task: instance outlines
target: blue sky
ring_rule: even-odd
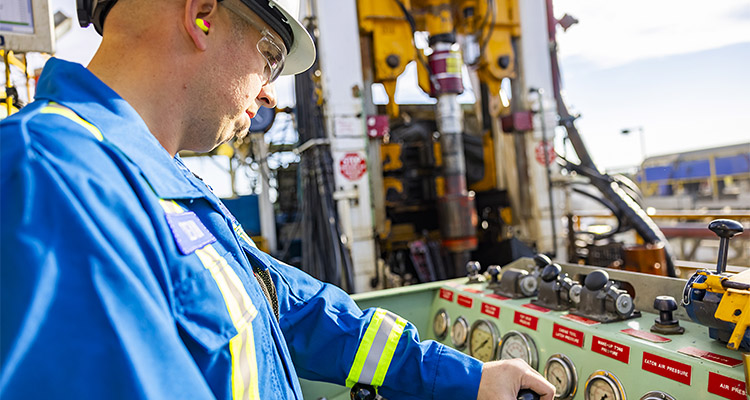
[[[750,3],[746,0],[722,0],[715,2],[692,0],[635,0],[621,1],[581,0],[554,0],[556,18],[567,12],[581,21],[566,32],[558,31],[559,52],[568,107],[583,116],[577,122],[589,150],[600,167],[615,168],[637,165],[642,160],[638,134],[626,136],[619,133],[624,128],[643,127],[646,155],[653,155],[750,141],[750,77],[744,70],[750,67]],[[58,44],[57,56],[87,64],[100,41],[90,26],[87,30],[74,28]],[[282,77],[277,86],[281,107],[293,104],[292,79]],[[52,0],[52,9],[62,9],[67,15],[75,16],[75,2],[71,0]]]
[[[559,31],[558,38],[566,100],[570,108],[581,115],[578,126],[591,153],[600,167],[615,168],[638,164],[641,160],[641,150],[637,133],[627,136],[619,133],[624,128],[643,127],[646,155],[654,155],[750,141],[750,76],[747,72],[750,65],[750,2],[743,0],[723,0],[716,2],[689,0],[632,0],[626,1],[554,0],[555,14],[558,18],[567,12],[581,21],[566,32]]]

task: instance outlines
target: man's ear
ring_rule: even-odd
[[[208,42],[207,37],[210,33],[210,29],[204,29],[210,26],[211,22],[211,18],[217,16],[218,0],[185,0],[185,12],[183,24],[188,35],[198,50],[203,51],[207,50]],[[203,28],[197,24],[197,19],[201,19],[206,22]]]

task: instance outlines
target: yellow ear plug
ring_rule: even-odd
[[[210,27],[210,23],[200,18],[199,18],[197,19],[196,20],[196,25],[207,35]]]

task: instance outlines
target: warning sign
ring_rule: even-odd
[[[341,174],[346,178],[352,181],[355,181],[361,178],[367,170],[366,162],[364,158],[357,153],[347,153],[341,160],[339,163],[339,169]]]
[[[553,163],[557,157],[554,148],[554,143],[550,141],[540,141],[535,148],[535,157],[538,162],[543,165],[547,165]],[[545,155],[545,148],[546,150],[546,158]]]

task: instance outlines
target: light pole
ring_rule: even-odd
[[[644,130],[643,126],[636,126],[638,127],[627,128],[621,129],[621,134],[627,135],[634,131],[638,131],[639,135],[640,147],[642,161],[640,165],[641,185],[642,191],[646,192],[645,191],[646,178],[645,167],[644,162],[645,164],[646,152],[645,141]]]

